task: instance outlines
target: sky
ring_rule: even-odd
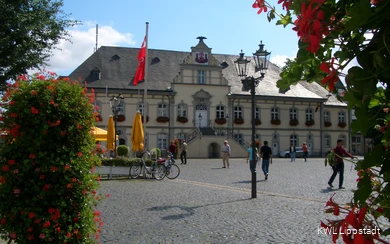
[[[98,25],[98,46],[115,46],[140,48],[146,32],[146,22],[149,22],[148,35],[148,48],[153,49],[183,51],[190,52],[192,47],[198,43],[197,36],[206,36],[205,44],[212,49],[212,53],[221,54],[239,54],[241,50],[249,57],[257,50],[261,40],[265,45],[265,49],[271,52],[271,62],[282,66],[287,58],[292,58],[296,56],[298,38],[296,32],[292,31],[292,26],[276,26],[276,20],[268,22],[266,14],[257,15],[257,9],[252,8],[253,0],[198,0],[194,1],[176,0],[149,0],[145,1],[135,0],[113,0],[109,1],[95,0],[64,0],[64,5],[62,9],[70,18],[82,22],[68,30],[71,37],[71,42],[64,40],[60,42],[48,63],[46,70],[55,72],[59,75],[68,75],[90,56],[94,51],[96,43],[96,25]],[[269,0],[271,4],[277,5],[277,0]]]

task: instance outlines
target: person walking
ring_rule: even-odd
[[[171,155],[171,159],[172,163],[175,163],[175,159],[174,161],[177,149],[176,146],[174,139],[173,141],[172,139],[171,144],[169,148],[169,152],[173,155]]]
[[[295,156],[296,152],[296,148],[294,143],[291,143],[290,150],[290,152],[291,162],[295,162],[295,158],[296,154]]]
[[[253,157],[252,156],[252,143],[250,143],[250,145],[247,150],[248,154],[247,155],[246,163],[248,164],[248,161],[250,161],[250,171],[253,172],[257,163],[258,157],[259,159],[258,149],[256,148],[255,156],[256,154],[255,162],[252,162]]]
[[[227,139],[226,141],[225,139],[224,144],[221,149],[222,150],[222,154],[223,166],[222,168],[226,168],[226,165],[228,169],[230,167],[229,162],[230,155],[231,151],[230,144],[229,146]]]
[[[264,145],[261,147],[260,152],[260,156],[262,159],[262,169],[265,176],[265,180],[268,180],[269,168],[269,163],[273,164],[272,163],[272,150],[268,145],[268,141],[264,141]]]
[[[182,140],[182,150],[180,154],[181,164],[187,164],[187,144],[185,140]],[[184,157],[184,162],[183,160]]]
[[[307,162],[308,153],[308,149],[305,142],[304,142],[302,146],[303,155],[304,161],[305,162]]]
[[[335,165],[331,165],[333,172],[328,182],[329,187],[333,187],[333,182],[337,174],[338,172],[339,174],[339,189],[344,189],[343,185],[344,175],[344,167],[343,156],[347,156],[353,159],[355,157],[354,156],[346,151],[343,146],[343,142],[345,142],[341,139],[337,139],[337,145],[333,150],[333,151],[336,155],[336,163]]]

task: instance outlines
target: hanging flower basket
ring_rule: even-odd
[[[276,125],[280,125],[281,122],[280,119],[271,119],[271,124]]]
[[[244,123],[244,119],[242,118],[235,118],[234,123],[235,124],[236,124],[240,125]]]
[[[327,121],[325,121],[324,124],[325,127],[329,127],[333,124],[331,122]]]
[[[122,115],[118,115],[117,118],[117,122],[121,122],[125,121],[126,117],[125,119],[125,115],[121,114]]]
[[[226,119],[224,118],[216,118],[215,121],[216,124],[221,125],[226,124]]]
[[[296,119],[291,119],[289,123],[291,127],[292,126],[297,126],[299,123],[300,122]]]
[[[149,116],[146,116],[146,122],[145,122],[144,117],[143,115],[142,118],[142,122],[144,123],[150,122],[149,121]]]
[[[156,118],[156,121],[162,123],[164,123],[169,122],[169,118],[165,116],[160,116]]]
[[[309,127],[314,125],[314,123],[315,125],[314,120],[308,120],[310,121],[306,121],[305,125],[306,123],[306,126],[310,126]]]
[[[344,122],[339,122],[338,125],[339,127],[344,128],[346,127],[346,123]]]
[[[188,122],[188,118],[183,116],[177,116],[177,121],[181,123],[187,123]]]
[[[259,119],[255,119],[255,125],[257,126],[261,125],[261,120]]]

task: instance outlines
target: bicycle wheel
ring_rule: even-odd
[[[133,179],[134,179],[138,178],[141,173],[142,165],[140,162],[137,162],[133,164],[130,168],[129,173],[129,177]]]
[[[166,166],[167,173],[166,171],[166,177],[169,179],[174,179],[178,177],[180,173],[180,169],[177,165],[173,164]]]
[[[157,164],[153,164],[152,167],[152,176],[157,180],[161,180],[165,178],[166,174],[166,170],[165,166]]]

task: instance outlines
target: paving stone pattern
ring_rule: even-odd
[[[181,173],[178,179],[157,181],[152,179],[121,179],[105,180],[101,182],[100,194],[110,194],[110,198],[103,200],[98,207],[102,214],[104,223],[100,239],[101,243],[119,244],[138,243],[203,243],[207,244],[240,243],[331,243],[331,237],[320,232],[319,228],[320,220],[334,217],[323,213],[325,203],[335,193],[335,201],[342,203],[347,202],[352,196],[352,191],[356,186],[357,176],[350,163],[345,163],[345,190],[328,189],[327,182],[331,174],[331,167],[324,167],[324,160],[310,158],[307,163],[299,159],[293,163],[288,159],[275,159],[270,168],[269,180],[264,182],[264,177],[259,166],[257,177],[257,198],[251,199],[251,173],[244,159],[231,159],[231,169],[222,169],[222,161],[214,159],[189,159],[187,165],[179,165]],[[338,176],[333,184],[338,187]]]

